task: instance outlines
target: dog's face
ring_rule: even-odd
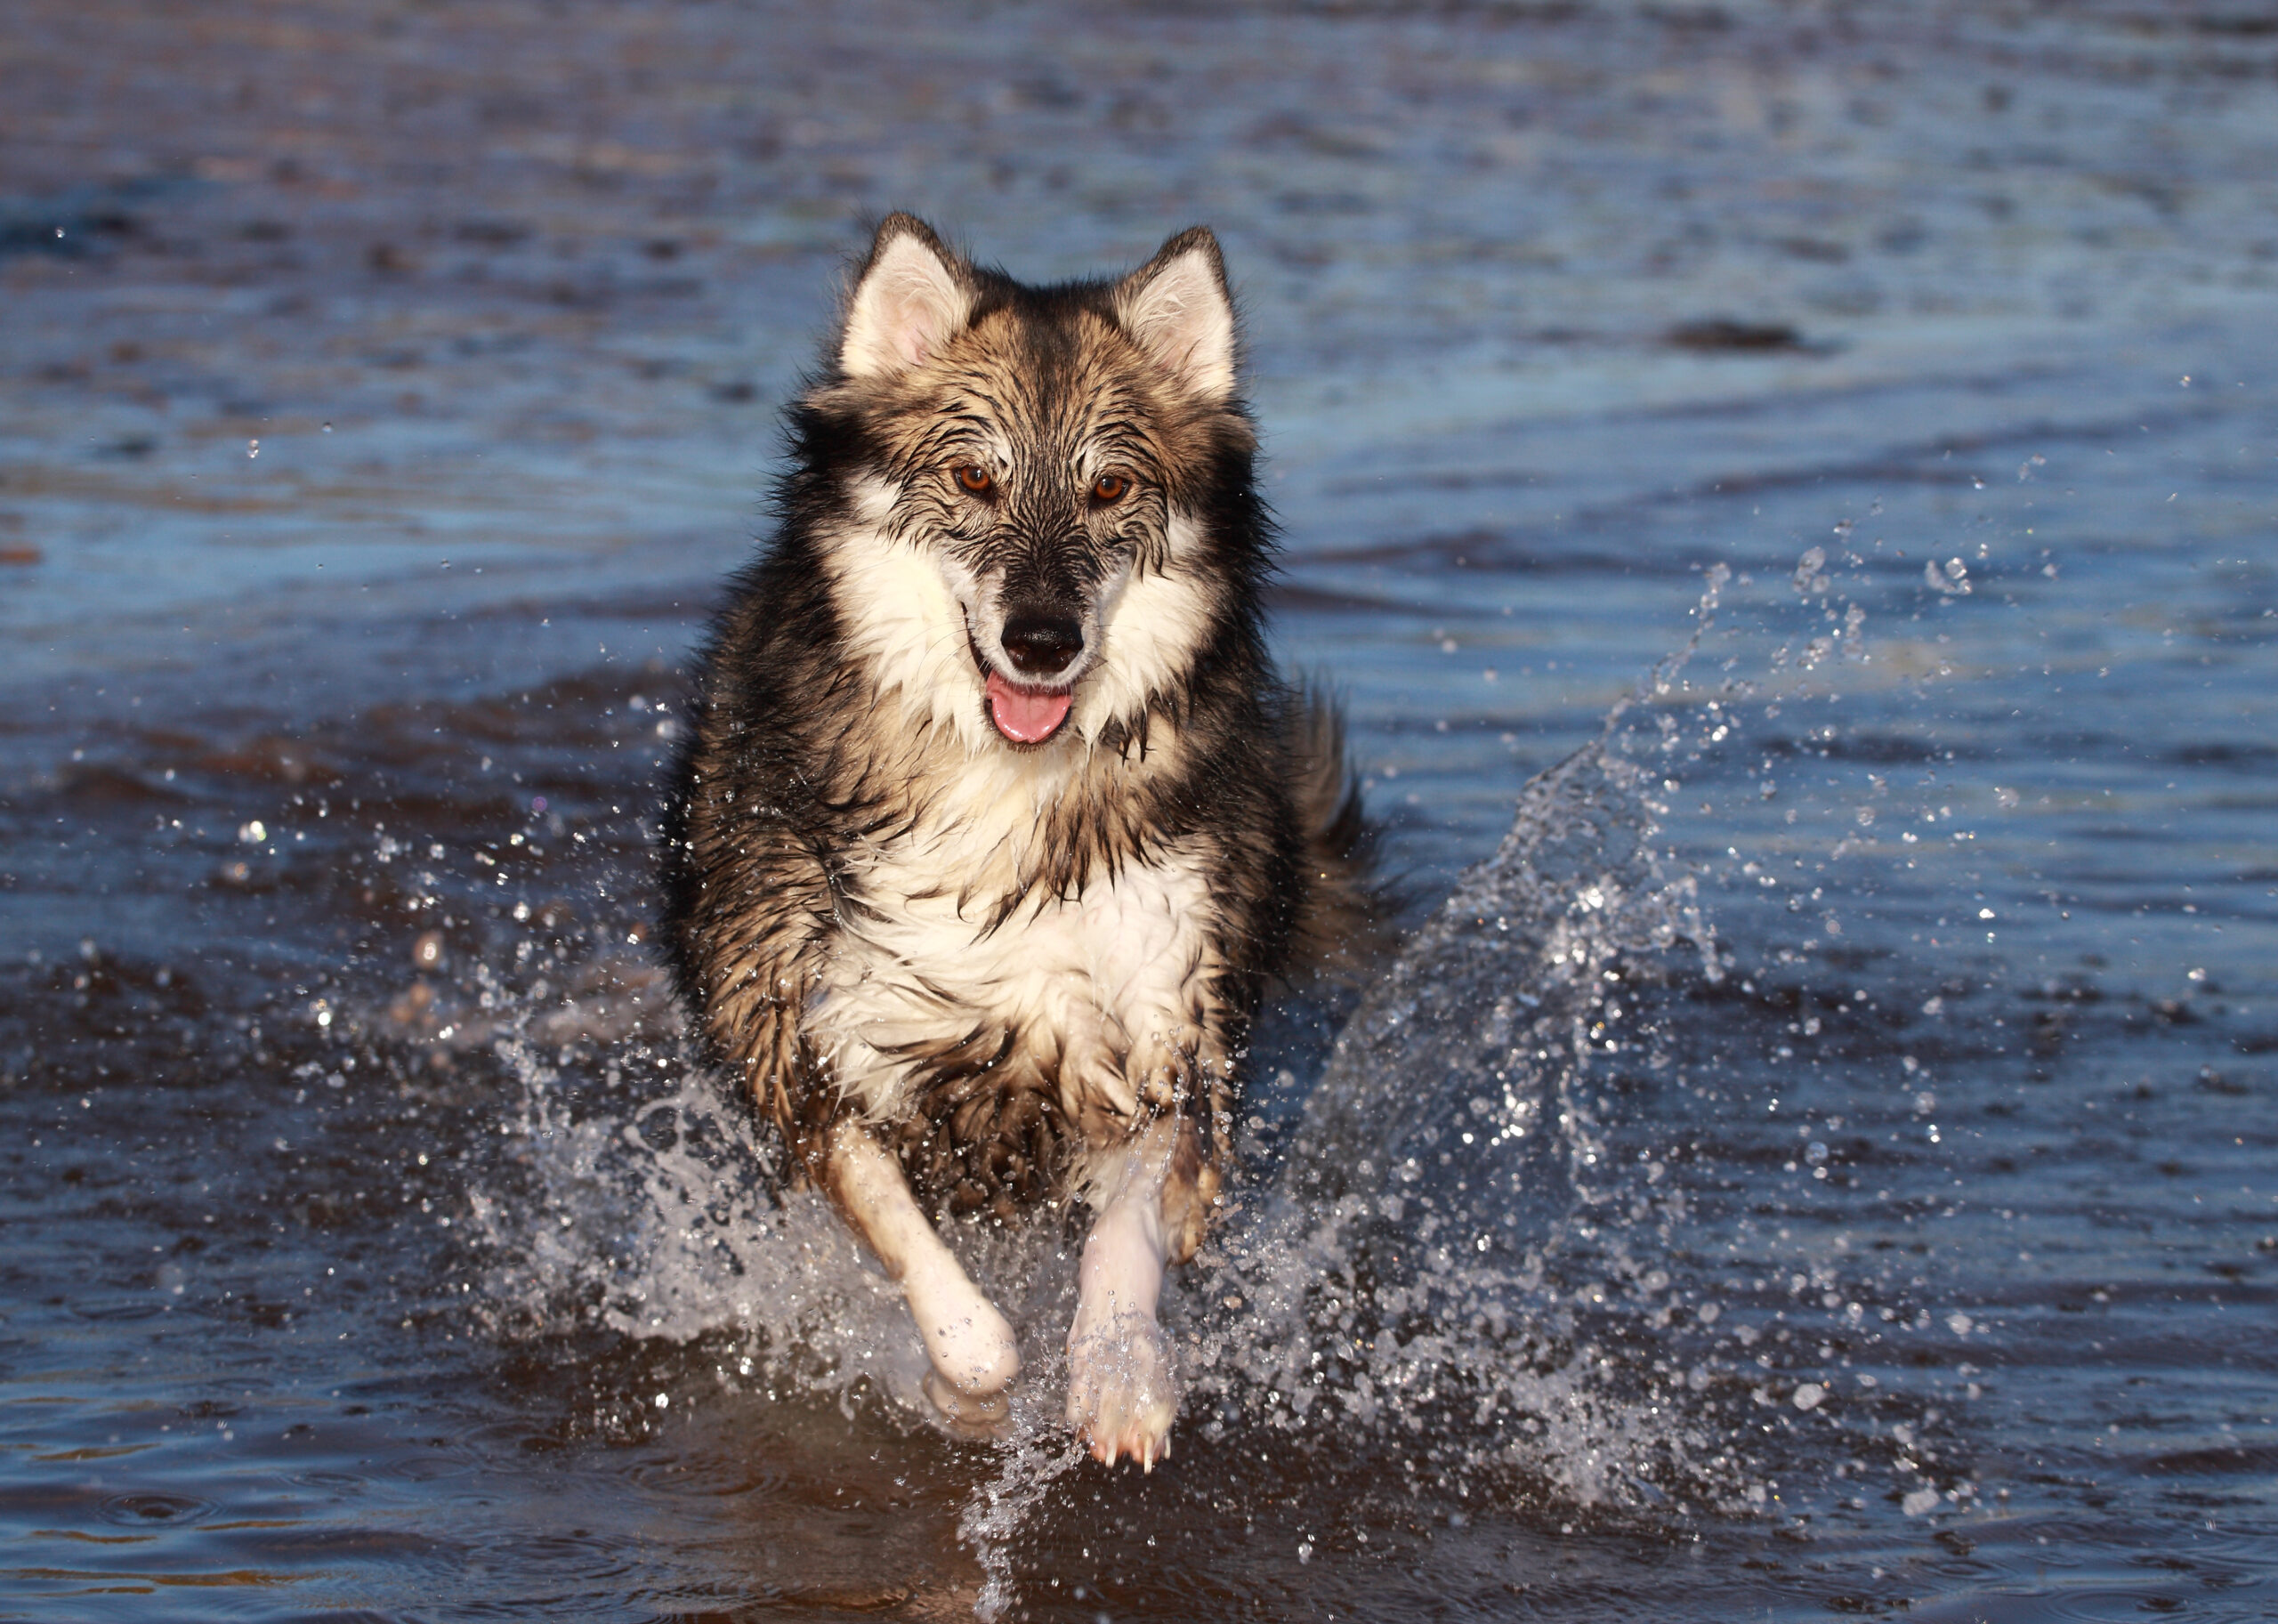
[[[884,673],[927,711],[962,706],[958,731],[989,747],[1034,750],[1070,731],[1091,736],[1183,669],[1213,613],[1214,586],[1197,535],[1192,487],[1210,462],[1209,447],[1232,431],[1248,446],[1247,426],[1233,404],[1233,322],[1216,242],[1202,230],[1175,237],[1150,263],[1118,283],[1030,290],[958,260],[920,222],[898,215],[886,222],[856,284],[839,348],[840,376],[818,393],[857,429],[860,449],[849,497],[865,533],[839,562],[841,610]],[[893,549],[892,558],[864,558],[861,547]]]

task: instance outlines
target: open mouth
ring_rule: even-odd
[[[987,691],[991,722],[1007,740],[1021,745],[1038,745],[1050,739],[1063,723],[1072,705],[1072,688],[1031,688],[1016,685],[991,668],[987,675]]]

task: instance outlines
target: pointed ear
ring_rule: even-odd
[[[1232,399],[1235,386],[1233,313],[1219,246],[1208,228],[1197,226],[1171,238],[1148,263],[1125,278],[1114,289],[1115,310],[1127,332],[1178,384],[1204,403],[1221,406]]]
[[[867,380],[893,376],[925,360],[965,324],[973,303],[957,261],[926,224],[908,214],[895,213],[881,223],[851,297],[839,351],[840,367],[850,378]]]

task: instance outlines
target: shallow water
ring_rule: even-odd
[[[1041,10],[208,6],[175,20],[38,3],[0,44],[0,1617],[973,1617],[2250,1619],[2278,1608],[2276,728],[2278,33],[2227,7],[1139,10],[1077,30]],[[1286,653],[1339,683],[1411,912],[1410,946],[1366,993],[1291,998],[1260,1033],[1240,1208],[1166,1305],[1189,1392],[1171,1462],[1145,1479],[1078,1459],[1051,1426],[1075,1234],[960,1236],[1020,1323],[1030,1374],[1007,1449],[949,1442],[909,1403],[917,1344],[885,1286],[811,1202],[773,1200],[748,1122],[687,1065],[648,953],[647,819],[689,643],[761,520],[773,411],[811,351],[860,210],[914,206],[1031,277],[1133,262],[1191,218],[1216,224],[1241,282],[1288,562],[1276,613]]]

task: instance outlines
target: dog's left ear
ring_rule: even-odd
[[[1128,335],[1187,392],[1208,405],[1224,405],[1232,398],[1235,386],[1233,311],[1219,245],[1208,228],[1197,225],[1168,239],[1151,260],[1118,283],[1113,294],[1116,313]]]
[[[928,226],[912,215],[896,212],[881,222],[851,296],[840,347],[840,368],[852,379],[868,380],[890,376],[921,364],[968,322],[973,302],[956,257]]]

